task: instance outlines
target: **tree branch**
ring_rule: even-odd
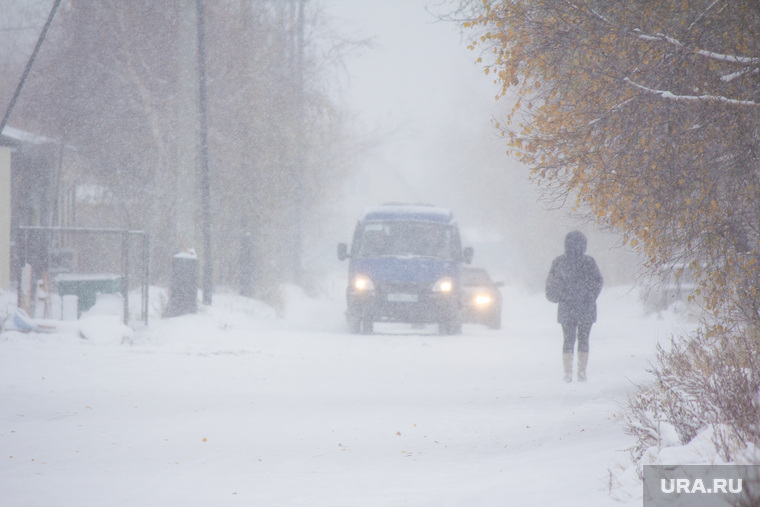
[[[675,38],[659,33],[653,35],[644,33],[639,29],[632,29],[639,39],[647,41],[664,41],[698,55],[728,63],[746,65],[760,65],[760,57],[752,57],[729,55],[710,51],[694,49],[687,46]]]
[[[663,41],[673,45],[679,48],[707,58],[721,61],[726,63],[746,65],[760,65],[760,57],[728,55],[711,51],[701,50],[687,46],[677,39],[661,33],[653,34],[648,34],[637,28],[630,30],[638,39],[650,42],[659,41]],[[596,18],[605,24],[609,25],[616,28],[621,28],[622,25],[617,24],[589,6],[585,8]],[[566,2],[580,12],[583,9],[574,3]],[[717,1],[707,8],[707,10],[711,9]]]
[[[752,106],[750,107],[760,106],[760,103],[752,101],[746,100],[733,99],[718,95],[678,95],[666,90],[657,90],[637,83],[626,77],[622,80],[631,86],[648,93],[658,95],[663,99],[672,100],[683,102],[716,102],[733,105],[746,106]]]

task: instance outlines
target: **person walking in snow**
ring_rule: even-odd
[[[564,381],[572,382],[572,373],[574,349],[577,340],[578,361],[577,376],[579,381],[585,381],[589,350],[589,338],[591,328],[597,317],[596,300],[602,289],[603,279],[595,260],[591,256],[585,255],[587,239],[580,231],[572,231],[566,235],[564,245],[565,253],[555,258],[546,281],[545,293],[548,300],[553,303],[558,303],[558,321],[562,326],[564,338],[563,351]]]

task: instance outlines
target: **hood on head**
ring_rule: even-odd
[[[584,234],[579,231],[572,231],[565,236],[565,254],[572,256],[580,256],[584,254],[587,246],[587,240]]]

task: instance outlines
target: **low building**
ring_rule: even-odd
[[[60,144],[50,139],[7,126],[0,132],[0,289],[9,290],[18,277],[21,268],[22,254],[20,250],[19,225],[46,226],[60,223],[60,214],[61,204],[58,199],[61,168],[61,151]],[[46,242],[39,239],[32,239],[33,244],[28,245],[27,260],[32,266],[35,273],[39,273],[48,263],[48,254]]]

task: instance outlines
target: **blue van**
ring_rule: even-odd
[[[426,205],[405,205],[391,204],[368,208],[356,225],[350,250],[344,242],[338,245],[339,260],[349,259],[347,297],[347,320],[352,333],[372,334],[374,322],[402,322],[415,324],[438,323],[440,334],[456,334],[461,332],[460,273],[463,264],[472,261],[473,248],[462,248],[459,231],[452,212],[443,208]]]

